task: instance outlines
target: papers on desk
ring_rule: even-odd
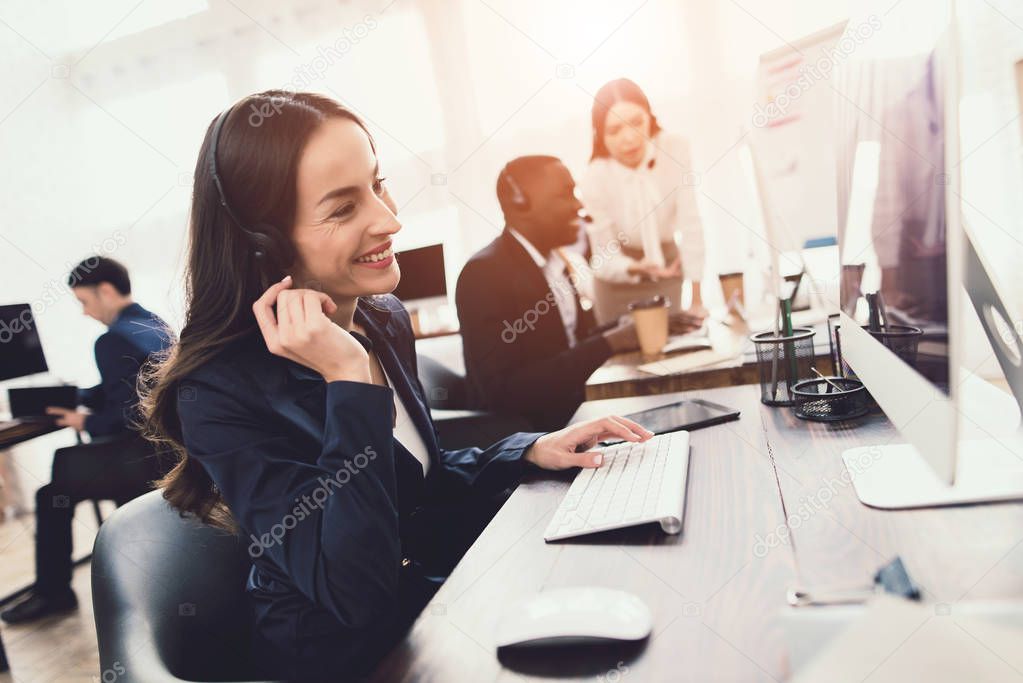
[[[710,349],[704,349],[649,362],[638,366],[638,370],[652,375],[663,376],[678,374],[713,365],[733,359],[737,364],[741,363],[741,356],[723,353]]]
[[[808,664],[795,672],[792,683],[846,682],[899,683],[910,681],[946,682],[1018,680],[1023,669],[1023,650],[1018,646],[1023,633],[1023,604],[1012,602],[994,603],[982,609],[973,608],[967,602],[948,605],[911,602],[883,594],[872,600],[866,609],[855,610],[856,615],[841,632],[824,645]],[[812,612],[833,612],[836,608],[803,608],[802,614],[812,618]]]
[[[667,354],[689,352],[712,348],[712,345],[707,334],[698,335],[686,334],[671,337],[665,347],[663,348],[662,353]]]

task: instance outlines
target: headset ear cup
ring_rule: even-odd
[[[268,224],[256,224],[252,229],[247,231],[253,248],[253,255],[257,260],[262,279],[266,286],[283,278],[287,270],[293,263],[295,259],[294,247],[289,239],[273,226]]]
[[[254,229],[264,234],[267,238],[275,260],[278,262],[282,270],[286,269],[292,265],[296,257],[295,251],[291,240],[281,231],[271,224],[262,223],[254,226]]]
[[[510,172],[505,172],[505,181],[512,191],[512,201],[513,205],[524,211],[529,209],[530,204],[527,196],[522,191],[520,187]]]
[[[259,281],[262,289],[267,289],[272,281],[272,274],[268,271],[272,270],[269,256],[272,252],[272,248],[271,239],[266,235],[261,233],[245,230],[252,249],[252,256],[255,262],[255,269],[258,275]]]

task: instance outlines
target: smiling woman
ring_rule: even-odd
[[[398,283],[399,271],[391,253],[391,236],[402,227],[395,216],[397,210],[379,174],[379,167],[371,139],[361,124],[348,118],[328,118],[309,137],[297,170],[297,200],[293,236],[298,255],[295,277],[297,282],[316,282],[323,291],[336,301],[340,298],[352,299],[367,292],[376,294],[390,292]]]
[[[240,533],[251,542],[252,567],[247,584],[255,616],[256,652],[267,678],[337,681],[360,677],[396,642],[497,509],[507,488],[515,485],[526,468],[599,467],[601,456],[586,450],[607,436],[642,442],[652,435],[628,419],[607,417],[548,434],[516,433],[484,449],[441,450],[420,383],[409,316],[390,292],[400,280],[390,238],[402,228],[382,177],[372,138],[356,116],[331,99],[309,94],[272,91],[245,98],[210,123],[195,173],[186,292],[188,309],[179,342],[149,379],[144,402],[149,434],[175,448],[180,461],[162,483],[165,497],[182,512]],[[248,119],[251,109],[272,112],[255,127]]]

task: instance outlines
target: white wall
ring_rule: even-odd
[[[740,160],[750,116],[753,71],[759,54],[865,8],[852,0],[660,0],[602,3],[573,0],[302,0],[282,4],[264,0],[112,1],[102,2],[6,0],[0,3],[0,45],[4,99],[0,106],[2,302],[34,301],[50,364],[57,374],[84,384],[96,378],[89,349],[100,325],[82,317],[74,299],[59,288],[71,264],[106,244],[131,269],[138,299],[176,325],[181,321],[180,276],[192,170],[206,124],[229,103],[250,92],[275,87],[315,90],[340,98],[367,118],[406,228],[398,243],[411,246],[445,240],[452,282],[465,258],[499,232],[501,221],[493,190],[496,173],[510,157],[530,153],[558,154],[578,174],[588,159],[590,97],[606,80],[627,75],[645,88],[663,125],[691,137],[700,180],[700,200],[708,235],[709,273],[747,266],[750,253],[762,262],[760,215]],[[1010,86],[1012,53],[1019,59],[1022,32],[980,0],[964,0],[977,73],[964,113],[964,149],[979,148],[966,162],[967,193],[998,228],[996,259],[1007,283],[1020,290],[1019,245],[1019,126],[1004,125],[1019,108]],[[903,0],[886,16],[886,30],[905,31],[925,3]],[[995,51],[986,38],[994,31],[1001,38]],[[892,2],[877,2],[882,14]]]

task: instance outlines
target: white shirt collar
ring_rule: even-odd
[[[548,259],[541,254],[531,242],[512,227],[508,227],[508,230],[524,248],[541,270],[545,269],[548,261]]]

